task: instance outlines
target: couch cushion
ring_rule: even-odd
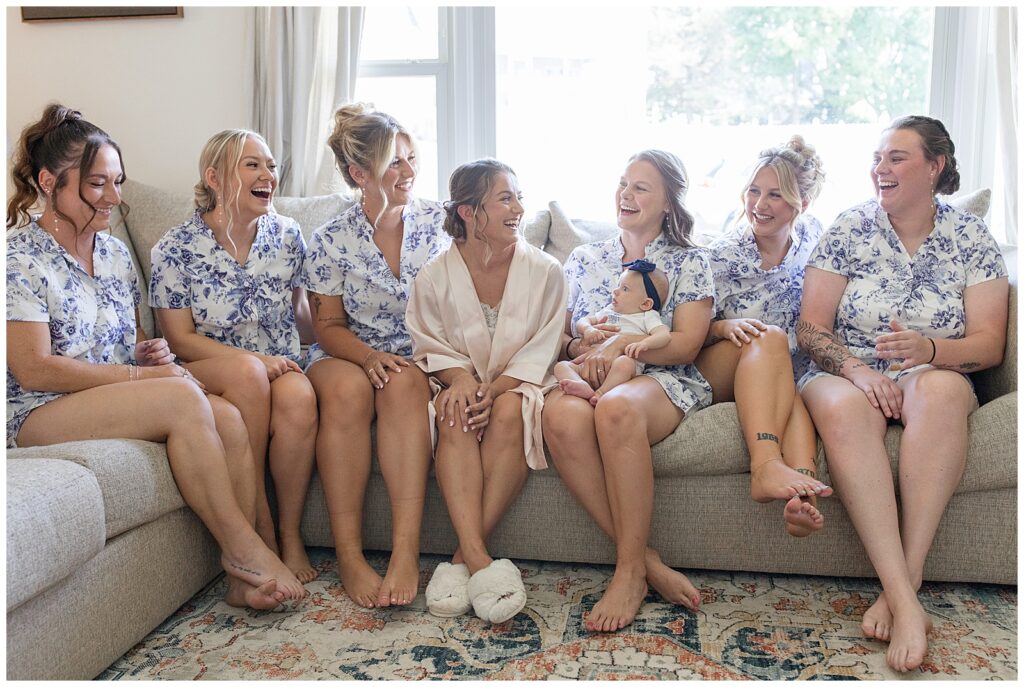
[[[19,449],[14,453],[20,457],[40,457],[57,458],[79,464],[93,473],[102,493],[105,516],[105,534],[108,539],[185,506],[172,475],[167,459],[165,445],[146,441],[126,439],[109,439],[69,442],[52,446]]]
[[[298,222],[307,243],[313,231],[354,204],[353,199],[341,194],[329,195],[304,198],[296,197],[277,197],[274,201],[274,208],[278,214],[291,218]]]
[[[983,218],[988,214],[991,198],[991,190],[987,188],[983,188],[970,192],[964,193],[955,197],[947,198],[946,201],[955,207],[959,209],[974,215],[979,218]]]
[[[64,578],[102,550],[105,542],[104,511],[103,497],[95,476],[89,470],[65,460],[46,458],[20,459],[19,451],[11,451],[6,462],[7,496],[7,607],[8,612]]]
[[[548,240],[551,224],[551,215],[549,210],[542,210],[523,223],[521,233],[528,243],[539,249],[544,250]]]
[[[976,391],[980,403],[985,404],[992,400],[1017,389],[1018,365],[1017,354],[1017,285],[1015,276],[1011,275],[1010,280],[1007,335],[1003,361],[998,367],[988,369],[971,375],[976,387]]]
[[[549,205],[551,223],[547,243],[544,250],[563,263],[574,248],[580,245],[609,238],[619,231],[614,223],[583,220],[570,220],[568,216],[557,201],[551,201]]]

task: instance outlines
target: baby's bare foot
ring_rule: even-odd
[[[393,551],[387,571],[377,596],[377,605],[383,607],[391,605],[406,605],[412,602],[417,596],[419,576],[418,556]]]
[[[343,587],[352,601],[365,608],[374,608],[383,580],[367,562],[361,552],[347,556],[338,556],[338,568]]]
[[[662,598],[671,603],[683,606],[691,610],[696,610],[700,603],[700,593],[684,574],[669,567],[661,559],[659,553],[648,546],[645,556],[646,580]]]
[[[594,394],[594,390],[589,384],[581,380],[573,380],[568,379],[559,381],[559,387],[565,394],[579,397],[589,401]]]
[[[225,596],[225,602],[234,607],[247,607],[259,610],[272,610],[278,607],[284,600],[284,594],[277,590],[276,580],[271,580],[258,587],[253,586],[232,575],[228,575],[228,590]]]
[[[824,517],[812,503],[802,500],[799,496],[795,496],[786,503],[784,510],[784,518],[787,532],[793,537],[805,537],[822,528],[824,524]]]
[[[618,566],[603,596],[595,605],[585,622],[586,628],[592,631],[614,632],[630,624],[634,619],[646,596],[648,588],[644,576],[644,571],[641,566],[627,571]]]
[[[751,466],[751,498],[758,502],[765,502],[777,499],[784,499],[788,500],[795,496],[828,496],[832,494],[832,488],[819,481],[790,468],[779,458],[774,458]]]
[[[318,573],[310,563],[305,547],[301,539],[281,536],[282,561],[295,575],[300,582],[307,583],[315,579]]]

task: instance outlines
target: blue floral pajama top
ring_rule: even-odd
[[[891,361],[875,358],[875,336],[891,332],[889,324],[891,318],[929,337],[952,339],[963,338],[965,330],[964,290],[976,284],[1007,276],[1006,265],[996,242],[981,219],[937,200],[935,227],[913,256],[909,255],[892,227],[887,214],[876,201],[872,200],[845,211],[823,237],[809,260],[808,265],[846,277],[848,281],[838,307],[834,328],[837,338],[855,356],[890,378],[897,379],[920,366],[897,372],[888,372]],[[800,381],[801,388],[817,377],[828,374],[812,363],[811,369]]]
[[[141,299],[138,279],[128,249],[120,240],[103,233],[96,234],[93,252],[94,275],[90,276],[60,244],[34,222],[7,232],[7,321],[48,323],[52,355],[61,355],[96,364],[128,364],[133,362],[137,334],[135,310]],[[62,393],[25,390],[7,368],[7,448],[14,447],[18,432],[31,410],[66,395]]]
[[[341,297],[348,319],[349,330],[373,349],[412,358],[412,342],[405,323],[405,314],[411,287],[421,267],[449,248],[452,239],[441,229],[446,215],[442,205],[434,201],[415,199],[406,205],[403,212],[404,230],[400,259],[399,279],[395,277],[373,239],[373,229],[358,203],[313,232],[306,257],[302,285],[311,293]],[[330,356],[315,344],[310,347],[308,366]]]
[[[716,296],[716,319],[755,318],[768,325],[776,326],[788,333],[790,353],[793,357],[794,378],[798,381],[810,366],[810,358],[798,348],[796,337],[796,326],[799,318],[805,267],[823,232],[820,222],[812,216],[799,215],[793,225],[791,246],[780,264],[767,270],[761,268],[762,259],[750,224],[738,228],[711,243],[708,247],[714,277]]]
[[[576,248],[566,260],[564,268],[568,288],[567,307],[570,313],[573,329],[579,320],[598,312],[610,302],[623,268],[624,249],[619,236],[610,239],[583,245]],[[669,280],[669,296],[660,314],[663,323],[671,329],[674,310],[685,303],[714,297],[713,276],[706,251],[698,248],[686,249],[670,244],[662,233],[646,247],[645,258],[666,273]],[[693,364],[672,366],[645,365],[643,374],[652,377],[662,386],[672,403],[685,413],[710,405],[712,397],[712,388]]]
[[[202,211],[197,209],[191,220],[168,231],[151,250],[150,304],[156,308],[179,309],[190,308],[197,332],[221,343],[246,351],[273,356],[285,356],[301,364],[300,344],[292,299],[293,289],[300,286],[305,244],[298,224],[289,218],[270,213],[259,218],[255,239],[244,264],[240,264],[218,243],[212,230],[202,218]]]

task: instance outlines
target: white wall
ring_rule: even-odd
[[[121,146],[129,178],[181,192],[189,192],[198,177],[197,167],[200,148],[213,133],[226,128],[251,126],[253,62],[251,35],[254,13],[252,7],[188,7],[184,8],[184,17],[22,23],[19,7],[7,7],[7,145],[8,161],[22,129],[38,119],[46,103],[57,101],[81,111],[85,118],[107,131]]]

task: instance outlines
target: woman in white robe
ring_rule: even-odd
[[[493,622],[509,620],[525,605],[526,595],[518,569],[508,559],[494,560],[487,551],[486,539],[520,492],[530,469],[546,468],[540,422],[544,395],[556,383],[551,370],[560,346],[566,286],[557,260],[519,239],[518,228],[523,213],[517,181],[511,169],[496,160],[480,160],[463,165],[452,174],[445,229],[454,237],[452,248],[422,268],[415,281],[407,314],[407,327],[412,338],[414,362],[431,376],[433,396],[429,409],[436,444],[435,465],[437,478],[460,544],[451,564],[440,563],[426,591],[429,611],[438,616],[455,616],[473,609],[480,618]]]

